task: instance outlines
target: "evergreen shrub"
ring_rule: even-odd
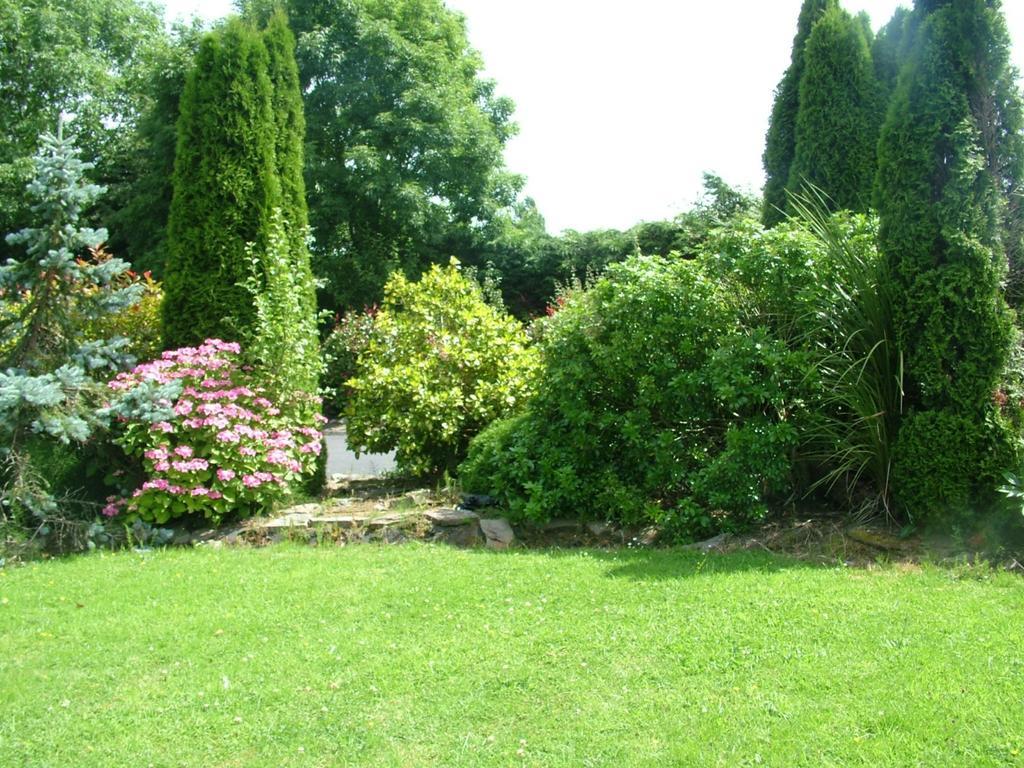
[[[744,309],[751,295],[737,283],[712,277],[699,263],[651,257],[635,257],[615,266],[589,290],[571,297],[549,320],[540,344],[542,364],[536,393],[523,413],[490,426],[473,443],[459,474],[465,490],[498,496],[514,519],[542,522],[561,514],[632,523],[658,521],[679,535],[687,537],[740,528],[765,515],[769,498],[789,492],[789,457],[797,439],[788,408],[801,378],[799,359],[762,326],[746,324]]]

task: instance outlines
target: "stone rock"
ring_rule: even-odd
[[[481,519],[479,525],[486,539],[487,547],[493,549],[506,549],[511,545],[515,538],[514,532],[508,521],[503,518],[495,518],[491,519]]]
[[[464,509],[438,508],[425,511],[422,515],[433,525],[445,527],[450,526],[461,526],[479,522],[479,516],[474,512]]]
[[[431,540],[435,542],[443,543],[462,548],[472,548],[480,545],[482,536],[479,524],[463,525],[440,526],[434,530]]]
[[[192,536],[192,542],[202,543],[210,541],[216,538],[218,534],[217,530],[213,529],[207,529],[195,532]]]
[[[259,524],[262,528],[270,530],[275,530],[291,528],[303,528],[308,527],[313,515],[306,512],[292,512]]]
[[[608,535],[612,529],[610,524],[606,522],[594,521],[586,523],[586,530],[593,536],[597,538],[602,538]]]
[[[365,516],[352,515],[346,514],[328,514],[318,516],[311,519],[309,523],[311,526],[322,527],[335,527],[345,529],[355,527],[366,523],[369,518]]]
[[[404,499],[416,506],[422,506],[430,502],[431,495],[430,491],[423,489],[416,489],[405,494]]]
[[[177,530],[171,540],[171,546],[187,546],[192,544],[192,535],[189,531],[183,530]]]
[[[223,537],[223,542],[228,545],[237,545],[244,542],[244,536],[248,530],[244,528],[240,528],[230,532]]]
[[[654,526],[644,529],[637,538],[637,543],[643,546],[653,546],[657,541],[661,533],[660,529]]]
[[[730,537],[729,533],[722,533],[706,540],[685,545],[683,549],[698,551],[704,553],[708,553],[715,550],[721,550],[724,545],[729,541]]]
[[[386,528],[381,533],[381,539],[384,543],[391,544],[403,543],[409,539],[402,531],[392,528]]]
[[[306,503],[308,504],[297,505],[286,509],[281,512],[281,517],[302,516],[312,517],[323,511],[323,505],[319,503]]]
[[[368,527],[379,529],[397,525],[406,520],[408,516],[396,513],[391,513],[374,517],[366,520]]]

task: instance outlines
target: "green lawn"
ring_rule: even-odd
[[[462,551],[423,545],[318,549],[292,547],[93,555],[0,572],[0,766],[564,766],[987,766],[1024,764],[1024,579],[982,571],[817,568],[764,555],[703,556],[674,552],[571,553]]]

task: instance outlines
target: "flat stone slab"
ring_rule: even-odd
[[[476,513],[468,510],[445,508],[438,508],[425,511],[422,515],[431,523],[438,526],[452,526],[465,525],[478,522],[480,518]]]
[[[503,518],[497,518],[493,519],[480,519],[480,527],[486,538],[488,548],[495,549],[507,549],[514,540],[515,536],[512,528],[508,521]]]
[[[416,516],[412,514],[389,513],[381,515],[368,517],[365,521],[366,525],[371,528],[380,528],[397,525]]]
[[[314,515],[307,513],[290,513],[260,524],[257,526],[266,529],[307,528]]]
[[[361,516],[346,514],[328,514],[324,515],[320,515],[310,520],[310,525],[317,526],[332,526],[344,528],[351,528],[365,523],[368,518]]]

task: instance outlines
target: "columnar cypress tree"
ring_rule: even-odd
[[[773,226],[783,219],[787,200],[786,191],[796,147],[796,123],[799,106],[799,90],[804,68],[804,47],[814,24],[823,12],[836,4],[836,0],[804,0],[798,20],[798,29],[793,43],[791,62],[777,88],[768,130],[763,160],[766,176],[764,195],[763,219],[765,226]]]
[[[998,164],[1007,124],[997,105],[1000,85],[1007,77],[1007,35],[998,0],[930,0],[918,3],[915,13],[921,15],[915,50],[903,73],[880,140],[878,201],[881,218],[880,243],[893,284],[896,333],[905,357],[905,412],[895,450],[894,485],[896,498],[908,514],[919,516],[966,512],[991,492],[999,472],[1012,458],[1006,431],[993,401],[1010,346],[1012,319],[999,287],[1006,270],[1006,253],[1000,235],[1003,209]]]
[[[880,94],[862,21],[836,6],[826,10],[814,25],[804,48],[805,62],[799,90],[799,106],[796,123],[796,146],[788,186],[790,192],[799,193],[809,182],[826,194],[835,210],[846,209],[862,212],[869,208],[876,170],[876,152],[881,119]]]
[[[281,190],[275,163],[276,136],[268,53],[260,34],[236,18],[203,40],[181,99],[174,177],[174,191],[168,223],[169,244],[163,310],[164,343],[168,347],[190,345],[209,337],[241,339],[251,328],[256,317],[250,293],[242,284],[250,274],[246,245],[266,246],[273,209],[281,206]]]
[[[876,77],[879,83],[885,104],[889,101],[896,87],[898,76],[910,53],[917,16],[905,8],[899,6],[890,20],[879,31],[872,45],[872,59],[874,64]]]
[[[283,11],[278,10],[271,16],[263,35],[269,58],[268,72],[272,88],[272,100],[275,128],[275,166],[281,185],[281,209],[293,244],[292,251],[297,267],[301,270],[303,261],[308,272],[308,212],[303,174],[305,123],[297,64],[295,58],[295,39],[289,28],[287,18]]]
[[[299,77],[295,56],[295,41],[283,11],[278,10],[271,16],[263,36],[269,56],[269,76],[272,88],[272,102],[275,127],[275,164],[281,190],[281,220],[288,245],[290,270],[288,291],[298,293],[284,299],[298,302],[298,310],[294,316],[299,326],[290,337],[300,348],[291,350],[290,354],[305,364],[295,364],[291,383],[300,389],[315,393],[318,385],[316,372],[319,368],[319,343],[316,324],[317,302],[315,283],[310,264],[308,212],[303,174],[304,158],[305,123]],[[273,277],[268,270],[267,280]]]

